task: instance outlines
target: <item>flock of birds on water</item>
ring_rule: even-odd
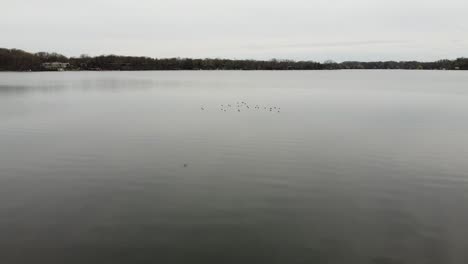
[[[269,112],[272,112],[281,113],[281,108],[276,106],[267,106],[253,105],[249,105],[248,103],[241,101],[243,102],[236,102],[236,104],[225,104],[227,105],[222,104],[219,106],[219,110],[223,112],[231,111],[235,111],[239,112],[253,110],[259,111],[261,110]],[[207,108],[205,106],[201,106],[201,110],[203,111]]]

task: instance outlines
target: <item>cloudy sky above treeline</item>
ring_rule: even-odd
[[[270,58],[323,61],[329,59],[338,61],[353,60],[420,60],[425,61],[468,56],[468,25],[466,18],[468,11],[468,0],[289,0],[285,1],[271,0],[43,0],[0,0],[1,11],[0,22],[0,47],[22,49],[33,52],[43,51],[58,52],[68,56],[112,54],[158,57],[187,57],[202,58],[209,57],[266,59]]]

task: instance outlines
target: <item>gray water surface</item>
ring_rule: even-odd
[[[468,72],[414,71],[215,72],[75,72],[53,73],[0,73],[0,264],[47,263],[113,264],[122,263],[251,263],[468,264]]]

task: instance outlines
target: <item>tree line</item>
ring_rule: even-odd
[[[106,55],[92,57],[84,55],[77,57],[69,57],[56,53],[41,52],[35,53],[30,53],[16,49],[6,49],[0,48],[0,71],[40,71],[45,70],[43,64],[49,62],[58,62],[69,63],[67,70],[108,70],[112,71],[125,70],[240,70],[329,70],[352,69],[382,69],[433,70],[468,70],[468,58],[459,58],[455,60],[441,60],[433,62],[403,61],[386,61],[368,62],[348,61],[339,63],[332,61],[326,61],[322,63],[310,61],[276,60],[278,59],[265,60],[210,59],[172,58],[157,59],[157,58],[128,56]]]

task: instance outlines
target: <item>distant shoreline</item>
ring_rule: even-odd
[[[459,58],[455,60],[440,60],[432,62],[404,61],[380,61],[368,62],[350,61],[342,62],[326,61],[322,63],[313,61],[277,60],[249,60],[219,59],[165,58],[160,59],[145,57],[106,55],[91,57],[84,55],[77,57],[69,57],[56,53],[49,53],[45,52],[31,53],[16,49],[6,49],[0,48],[0,71],[17,72],[65,71],[197,71],[201,70],[210,71],[222,70],[227,71],[237,70],[250,71],[283,71],[306,70],[468,70],[468,58]]]
[[[300,70],[302,69],[294,70],[240,70],[232,69],[226,70],[222,69],[218,70],[182,70],[172,70],[167,70],[101,70],[97,71],[93,70],[65,70],[61,71],[51,70],[22,71],[12,71],[0,70],[0,74],[3,73],[80,73],[78,72],[87,73],[95,73],[118,72],[324,72],[357,71],[405,71],[428,72],[432,71],[441,72],[465,72],[468,70],[458,70],[436,69],[332,69],[310,70]]]

